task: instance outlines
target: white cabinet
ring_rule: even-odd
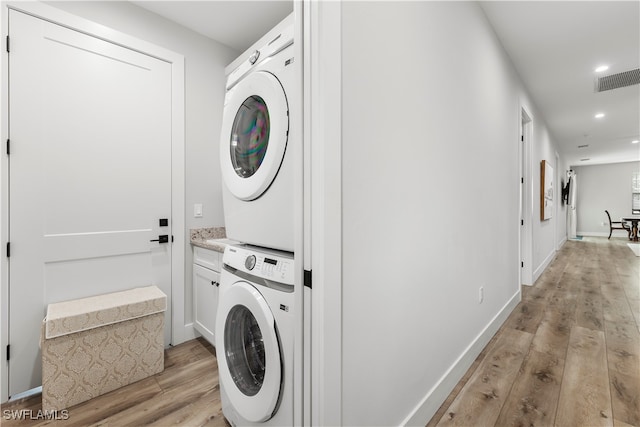
[[[212,344],[215,345],[214,333],[215,331],[215,320],[217,311],[220,274],[221,253],[215,251],[198,247],[194,247],[193,286],[193,303],[194,327],[200,334]]]

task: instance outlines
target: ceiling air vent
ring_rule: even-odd
[[[640,68],[628,71],[597,78],[595,84],[595,92],[601,92],[624,87],[640,84]]]

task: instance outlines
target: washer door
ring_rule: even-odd
[[[288,136],[289,123],[287,99],[283,88],[278,79],[272,74],[264,71],[258,71],[250,74],[228,91],[225,100],[221,138],[220,153],[222,176],[227,187],[236,198],[248,201],[259,198],[275,179],[284,157]]]
[[[258,290],[249,283],[241,281],[233,284],[221,297],[218,318],[225,320],[216,325],[217,335],[224,337],[216,342],[220,348],[217,349],[220,381],[231,403],[240,416],[250,422],[262,422],[271,418],[277,407],[280,396],[282,381],[282,356],[274,317],[268,305]]]

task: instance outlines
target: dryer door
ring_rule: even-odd
[[[257,289],[249,283],[241,281],[235,283],[225,291],[221,298],[218,319],[224,319],[223,324],[216,324],[217,331],[223,339],[217,340],[219,372],[220,381],[231,403],[240,416],[250,422],[262,422],[271,418],[275,412],[279,401],[282,385],[282,355],[274,317],[267,303]]]
[[[289,126],[288,105],[284,90],[278,79],[271,72],[259,71],[250,74],[228,91],[225,98],[220,149],[221,168],[224,181],[227,187],[234,196],[242,200],[250,201],[260,197],[276,177],[284,156],[287,144]]]

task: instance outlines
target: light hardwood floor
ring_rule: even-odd
[[[165,370],[161,373],[72,407],[68,411],[68,420],[52,420],[36,419],[41,408],[41,396],[37,395],[24,400],[2,405],[1,423],[3,427],[56,425],[67,427],[106,426],[209,426],[230,427],[222,414],[218,381],[218,371],[214,348],[203,339],[189,341],[165,351]],[[63,413],[58,413],[59,418],[63,417]]]
[[[568,241],[533,287],[523,287],[522,301],[480,355],[430,422],[428,426],[596,426],[640,426],[640,258],[634,256],[625,239],[585,238],[585,241]],[[55,422],[33,420],[13,421],[4,419],[5,411],[30,410],[36,415],[41,403],[39,395],[23,401],[3,405],[2,426],[35,426],[46,425],[77,426],[204,426],[228,426],[221,411],[215,350],[203,340],[194,340],[167,350],[165,358],[165,372],[71,408],[68,420]]]
[[[581,241],[568,241],[552,263],[532,287],[523,286],[522,301],[479,356],[429,423],[427,427],[438,426],[640,426],[640,261],[627,246],[628,239],[585,238]]]

